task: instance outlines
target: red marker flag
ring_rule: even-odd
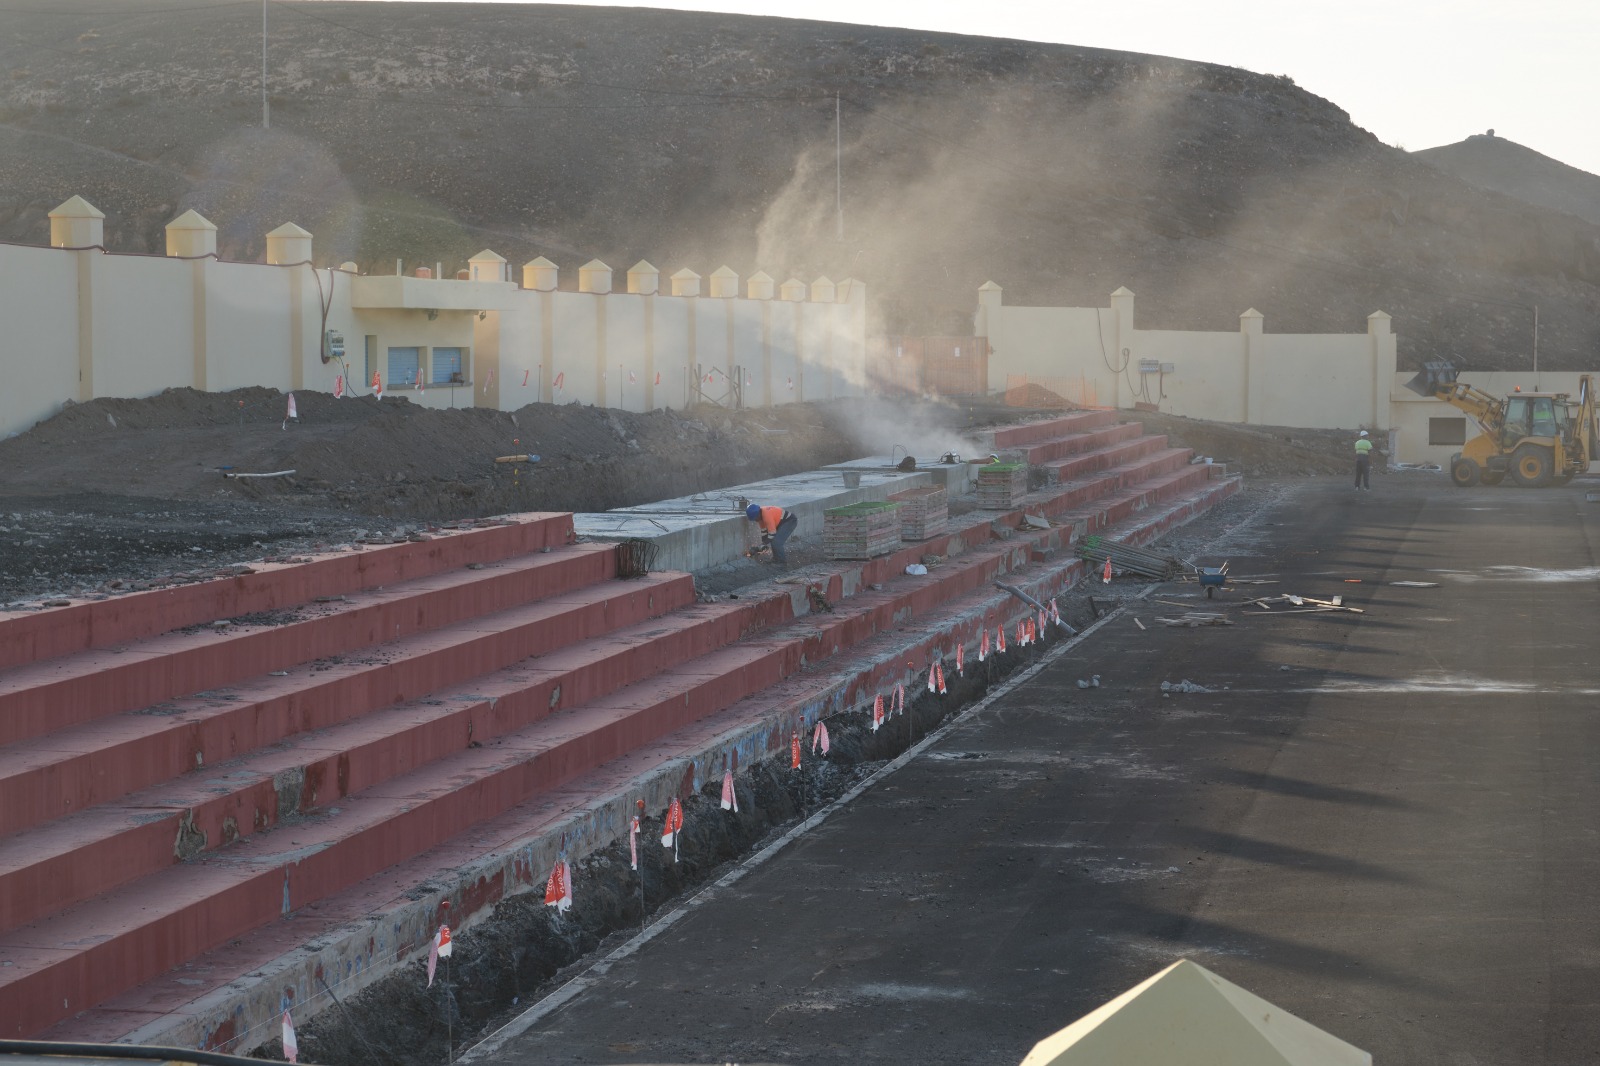
[[[383,394],[383,387],[380,373],[375,371],[372,380],[371,386],[374,396],[380,401]]]
[[[553,385],[555,391],[562,391],[564,387],[564,371],[556,375]]]
[[[990,638],[986,628],[982,631],[982,634],[979,651],[979,663],[985,662],[989,654],[990,648]]]
[[[486,395],[494,381],[495,373],[492,369],[486,375],[483,388],[484,394]]]
[[[905,707],[904,684],[897,684],[895,696],[895,706],[894,713],[898,714],[904,712]]]
[[[414,388],[418,391],[425,391],[425,386],[420,366],[419,367],[414,378]]]
[[[522,384],[523,387],[526,387],[528,383],[531,371],[525,368],[524,378]]]
[[[885,720],[884,698],[880,693],[875,699],[871,725],[872,731],[876,732]]]
[[[1028,624],[1028,638],[1030,645],[1038,640],[1038,629],[1033,619],[1029,617]]]
[[[636,382],[636,377],[634,372],[630,370],[628,373],[628,383],[632,384]]]
[[[636,816],[631,820],[630,831],[630,869],[638,870],[638,859],[637,840],[640,829],[640,819]]]
[[[935,669],[937,676],[937,692],[941,695],[947,694],[944,676],[942,668],[942,662],[935,663]]]
[[[1060,620],[1060,614],[1057,606],[1056,599],[1052,597],[1049,604],[1049,611],[1052,622],[1059,624]]]
[[[721,808],[725,810],[731,810],[736,813],[738,812],[737,794],[731,769],[726,769],[722,783]]]
[[[682,829],[684,822],[682,807],[680,800],[674,797],[670,803],[663,822],[662,846],[673,848],[676,856],[678,841],[678,836]]]
[[[958,673],[958,677],[964,677],[964,644],[958,643],[956,650],[956,666]]]
[[[659,371],[655,373],[654,381],[654,385],[659,386],[661,385],[661,376]]]
[[[1046,631],[1048,628],[1049,620],[1044,609],[1041,608],[1038,616],[1038,631]]]
[[[286,417],[286,421],[291,420],[298,420],[296,401],[292,391],[287,394]]]
[[[570,865],[562,858],[556,862],[547,884],[545,900],[546,906],[555,906],[560,914],[571,908],[572,892]]]
[[[286,1009],[282,1016],[282,1043],[284,1058],[291,1063],[298,1063],[298,1044],[290,1012]]]
[[[812,750],[815,755],[819,748],[824,756],[828,754],[830,743],[828,731],[825,723],[819,720],[816,724],[813,734],[812,743]]]
[[[1007,649],[1004,626],[1001,625],[997,627],[997,644],[996,649],[998,653],[1005,653]]]
[[[936,676],[937,664],[930,666],[927,682],[928,692],[937,692]]]
[[[1112,579],[1112,563],[1109,555],[1105,561],[1102,576],[1102,582],[1106,584],[1110,583]]]
[[[344,375],[337,375],[334,393],[336,399],[343,397],[345,392]]]
[[[1016,642],[1019,646],[1026,646],[1027,643],[1025,623],[1020,619],[1017,624],[1016,632],[1015,636]]]
[[[449,957],[452,952],[449,930],[447,925],[441,925],[431,943],[427,968],[428,988],[433,982],[438,961],[442,957]]]
[[[791,745],[791,769],[798,770],[801,768],[801,746],[797,730],[792,732]]]
[[[786,388],[791,391],[794,389],[793,377],[786,378]]]

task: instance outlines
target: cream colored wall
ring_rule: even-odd
[[[75,398],[79,389],[76,256],[82,254],[103,258],[97,253],[65,253],[56,250],[0,246],[0,303],[5,321],[4,340],[0,344],[0,369],[5,385],[0,390],[0,437],[20,432],[56,412],[64,400]]]
[[[749,372],[746,405],[829,398],[859,392],[866,359],[865,289],[856,284],[846,301],[825,303],[524,290],[511,284],[357,276],[329,269],[136,256],[0,245],[0,318],[7,326],[8,389],[0,390],[0,433],[15,433],[56,412],[64,401],[114,395],[139,396],[187,385],[220,392],[247,386],[331,391],[342,374],[350,396],[370,395],[364,338],[374,336],[386,394],[431,407],[487,406],[510,410],[538,401],[619,404],[633,411],[686,405],[689,368],[697,364],[727,373],[737,364]],[[466,349],[467,382],[455,387],[431,384],[431,349],[446,346]],[[389,347],[424,348],[425,388],[389,379],[386,354]],[[324,326],[345,336],[345,360],[322,363]],[[720,376],[707,391],[720,396],[728,387]],[[799,350],[815,365],[799,366]],[[558,373],[564,388],[551,390]]]
[[[1242,355],[1244,342],[1242,334],[1136,330],[1133,334],[1122,387],[1125,407],[1145,397],[1134,393],[1129,381],[1138,383],[1143,376],[1138,372],[1140,358],[1174,364],[1174,374],[1150,376],[1148,386],[1152,401],[1158,402],[1161,410],[1186,416],[1237,422],[1245,420],[1245,381]]]
[[[1384,419],[1375,416],[1371,403],[1373,372],[1369,339],[1365,334],[1343,335],[1265,334],[1260,373],[1261,411],[1251,413],[1250,421],[1259,424],[1327,428],[1372,427]]]
[[[1397,341],[1386,314],[1371,315],[1365,332],[1345,334],[1274,334],[1256,311],[1243,312],[1237,332],[1141,330],[1133,327],[1135,295],[1122,288],[1111,296],[1112,308],[1005,307],[1001,288],[987,283],[980,291],[975,329],[990,340],[989,384],[996,391],[1021,378],[1048,386],[1076,403],[1128,409],[1143,401],[1175,414],[1218,421],[1325,428],[1387,428],[1391,418],[1387,387],[1396,363]],[[1142,374],[1142,361],[1173,365],[1172,373]]]
[[[193,377],[193,304],[190,266],[183,261],[146,257],[101,256],[96,266],[94,305],[95,388],[98,395],[119,396],[149,395],[175,385],[190,385]]]
[[[291,286],[289,268],[252,264],[212,262],[206,265],[206,388],[210,391],[227,391],[253,385],[288,390],[292,377],[290,362],[291,339],[290,316],[286,314]],[[181,348],[192,365],[192,345],[186,337]],[[101,392],[105,395],[142,395],[138,392]],[[168,265],[188,270],[188,264],[175,262]],[[185,384],[193,375],[185,370]]]

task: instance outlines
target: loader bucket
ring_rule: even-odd
[[[1458,372],[1449,361],[1425,362],[1423,368],[1412,380],[1406,383],[1407,388],[1421,396],[1434,397],[1440,389],[1456,383]]]

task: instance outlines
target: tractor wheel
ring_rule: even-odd
[[[1524,444],[1517,448],[1511,457],[1511,473],[1517,484],[1523,487],[1544,487],[1550,483],[1553,470],[1552,456],[1547,448],[1531,444]]]
[[[1479,484],[1480,470],[1478,465],[1472,458],[1458,458],[1452,461],[1450,470],[1451,480],[1459,488],[1469,488]]]
[[[1482,484],[1488,486],[1497,486],[1501,483],[1505,475],[1505,471],[1496,471],[1485,469],[1480,473],[1480,479]]]

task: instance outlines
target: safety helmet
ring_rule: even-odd
[[[759,520],[761,512],[761,508],[756,504],[752,503],[746,507],[745,512],[747,518],[752,521]]]
[[[1368,436],[1368,432],[1364,430],[1359,432],[1359,436],[1364,438]]]

